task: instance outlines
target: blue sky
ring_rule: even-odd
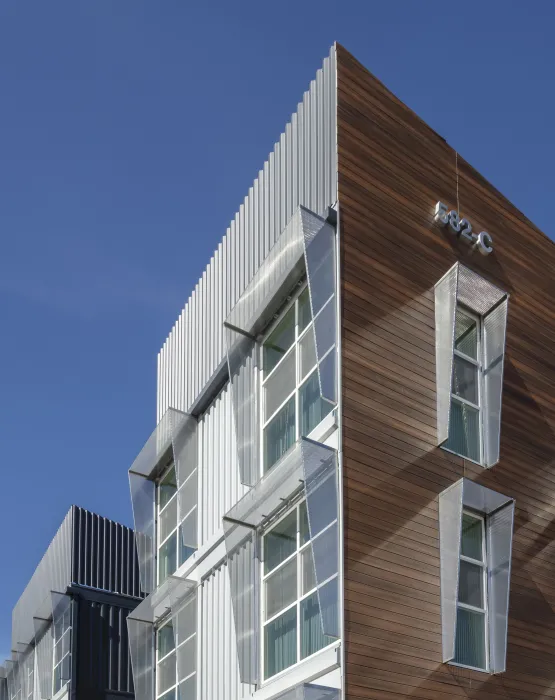
[[[455,3],[432,0],[234,2],[191,3],[178,0],[0,0],[0,314],[2,334],[0,344],[0,529],[3,541],[0,575],[0,660],[10,649],[11,609],[72,502],[127,524],[132,523],[126,471],[155,424],[156,355],[211,253],[334,39],[343,44],[549,235],[554,233],[551,201],[554,188],[553,86],[555,2],[538,0],[528,4],[507,0]]]

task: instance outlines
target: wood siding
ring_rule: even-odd
[[[555,308],[555,245],[464,160],[458,157],[460,212],[479,230],[487,230],[494,238],[495,252],[485,258],[433,223],[433,209],[438,199],[457,209],[456,155],[453,149],[339,46],[338,51],[338,157],[342,282],[342,356],[344,449],[346,694],[349,699],[370,698],[385,700],[410,697],[434,700],[471,697],[528,700],[555,698]],[[438,494],[463,475],[516,499],[506,674],[494,676],[442,664],[438,524]],[[503,399],[500,463],[489,471],[436,447],[435,343],[433,286],[458,259],[510,293]]]

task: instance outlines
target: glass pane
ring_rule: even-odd
[[[178,644],[183,642],[196,632],[196,598],[193,598],[177,615]]]
[[[175,572],[177,568],[177,531],[160,547],[158,555],[159,584],[163,582],[167,577]]]
[[[191,676],[179,685],[179,695],[178,700],[196,700],[196,674]]]
[[[301,556],[302,586],[302,594],[304,595],[314,588],[316,587],[316,582],[313,558],[312,549],[310,545],[302,551]]]
[[[476,321],[457,309],[455,321],[455,341],[454,345],[455,349],[474,359],[477,359],[478,335],[478,330]]]
[[[298,303],[298,317],[299,333],[307,327],[310,322],[312,317],[310,303],[309,290],[307,286],[299,296]]]
[[[62,641],[61,639],[55,644],[54,649],[54,663],[57,664],[61,661],[63,655],[62,650]]]
[[[318,598],[317,593],[313,594],[301,602],[301,658],[305,658],[313,654],[326,646],[332,642],[333,638],[324,635],[322,629],[322,624],[319,611]]]
[[[312,327],[302,337],[299,342],[300,375],[301,380],[313,369],[316,367],[316,352],[314,340],[314,333]]]
[[[264,567],[265,573],[269,572],[275,568],[296,550],[296,535],[297,529],[296,510],[294,510],[280,521],[264,538]]]
[[[483,593],[483,586],[484,576],[482,567],[478,565],[462,560],[460,562],[459,587],[459,602],[465,603],[479,608],[484,608]]]
[[[176,656],[174,652],[157,664],[157,680],[158,694],[162,693],[171,687],[176,684]]]
[[[303,501],[300,505],[300,541],[302,545],[309,541],[310,537],[310,534],[306,501]]]
[[[70,653],[71,632],[68,630],[63,636],[61,641],[62,647],[62,657]]]
[[[263,347],[263,358],[264,376],[266,376],[277,364],[294,342],[295,336],[295,310],[293,305],[269,336]]]
[[[265,638],[265,661],[264,665],[265,677],[268,678],[297,662],[297,609],[294,607],[285,613],[280,617],[265,626],[264,632]]]
[[[297,561],[295,556],[291,561],[284,565],[268,578],[265,583],[266,604],[265,609],[265,619],[269,619],[289,605],[297,599]]]
[[[455,656],[454,661],[468,666],[484,669],[486,665],[485,630],[485,614],[458,608],[457,613],[457,623],[455,647]]]
[[[175,700],[175,689],[173,689],[158,699],[159,700]]]
[[[469,458],[478,462],[480,458],[480,452],[479,441],[480,437],[479,424],[479,414],[477,410],[462,404],[453,399],[451,403],[450,416],[449,437],[445,444],[447,448],[458,454]]]
[[[180,534],[179,538],[180,542],[180,564],[192,555],[195,550],[196,552],[197,540],[198,510],[196,507],[182,522],[179,529]]]
[[[159,516],[160,532],[160,542],[164,541],[177,526],[177,498],[173,498],[160,514]]]
[[[330,403],[321,399],[319,382],[317,370],[315,371],[300,389],[301,434],[306,437],[321,421],[333,408]]]
[[[479,561],[483,561],[482,546],[483,541],[482,520],[463,513],[462,522],[461,553],[465,556],[475,559]]]
[[[177,649],[178,658],[179,680],[185,678],[193,673],[196,668],[196,636],[193,636]]]
[[[479,400],[478,391],[478,367],[470,362],[455,355],[453,365],[453,382],[452,389],[453,393],[477,405]]]
[[[266,427],[264,431],[264,437],[265,471],[272,467],[287,451],[295,443],[295,401],[293,396],[291,399]]]
[[[172,651],[175,647],[175,639],[173,626],[173,622],[171,621],[159,629],[157,635],[158,660],[162,658]]]
[[[173,466],[171,468],[161,481],[158,487],[159,507],[163,508],[177,491],[177,485],[175,469]]]
[[[337,518],[338,509],[337,504],[337,486],[335,473],[331,473],[315,487],[311,488],[308,498],[310,510],[309,514],[311,531],[313,538]]]
[[[277,368],[275,372],[267,381],[264,386],[265,408],[264,415],[266,421],[294,390],[296,383],[296,369],[295,352],[293,351],[284,360],[282,364]]]

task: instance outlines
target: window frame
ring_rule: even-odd
[[[483,467],[484,457],[484,423],[483,419],[484,409],[483,403],[484,393],[483,381],[484,373],[484,362],[483,351],[484,347],[483,336],[483,318],[463,305],[457,302],[455,306],[455,323],[458,312],[476,322],[477,334],[476,359],[455,348],[455,341],[453,337],[453,354],[452,361],[453,365],[450,392],[449,412],[453,402],[469,407],[478,412],[478,442],[479,458],[476,460],[447,447],[445,442],[441,445],[442,449]],[[455,356],[470,363],[477,368],[477,381],[478,405],[456,394],[453,390]],[[448,432],[452,430],[450,424]]]
[[[305,279],[298,283],[287,302],[280,310],[273,322],[269,325],[263,334],[259,349],[260,355],[259,385],[260,399],[260,477],[269,471],[277,462],[279,458],[270,466],[266,468],[266,454],[265,431],[271,423],[294,397],[295,415],[295,435],[293,445],[303,436],[301,422],[301,390],[309,381],[318,370],[318,359],[316,349],[316,342],[313,334],[314,354],[314,363],[301,377],[301,344],[308,333],[314,333],[314,319],[310,308],[310,320],[303,329],[299,331],[299,299],[304,292],[308,291],[308,300],[310,305],[310,294],[307,280]],[[267,341],[292,308],[294,308],[294,337],[291,345],[268,374],[264,377],[264,349]],[[295,382],[294,387],[266,419],[266,386],[293,353],[295,357]],[[333,408],[330,403],[330,409],[325,415],[329,413]],[[320,401],[328,402],[320,396]]]
[[[459,577],[457,589],[459,591],[460,583],[460,562],[464,561],[482,568],[482,580],[484,608],[479,608],[469,604],[460,602],[457,595],[456,607],[457,617],[459,608],[484,615],[484,635],[485,663],[484,668],[461,663],[453,660],[449,664],[459,667],[484,672],[489,672],[490,668],[489,639],[488,575],[489,568],[487,544],[487,516],[471,509],[463,507],[461,518],[461,541],[459,555]],[[477,560],[462,554],[462,524],[465,514],[481,523],[481,541],[482,561]],[[457,631],[455,637],[455,647],[456,645]]]
[[[155,520],[156,538],[156,555],[155,559],[156,579],[156,587],[160,586],[167,578],[175,573],[192,555],[192,554],[181,562],[180,557],[182,548],[179,541],[181,524],[196,510],[198,510],[198,501],[184,517],[181,517],[181,511],[179,497],[180,490],[186,488],[188,483],[198,471],[198,465],[192,470],[180,488],[177,479],[177,467],[173,458],[167,465],[155,480],[155,502],[156,516]],[[176,568],[163,579],[161,579],[159,566],[160,552],[161,547],[169,541],[174,535],[176,538]],[[176,525],[165,538],[161,541],[161,516],[172,503],[176,499]],[[173,468],[174,471],[176,486],[175,492],[163,507],[160,509],[160,486],[165,478]]]
[[[186,601],[175,613],[161,620],[159,624],[154,628],[154,696],[155,700],[159,700],[174,691],[174,700],[177,700],[180,684],[195,676],[196,678],[198,671],[196,663],[195,670],[187,676],[181,679],[179,678],[178,661],[178,650],[192,639],[195,639],[195,655],[197,654],[198,632],[198,624],[193,633],[183,640],[176,644],[177,627],[174,623],[181,612],[187,605],[197,605],[196,595],[193,600]],[[172,654],[174,655],[175,669],[175,683],[160,693],[158,689],[158,685],[159,673],[158,669],[160,663],[169,658]],[[174,643],[174,648],[162,657],[158,659],[159,643],[159,630],[171,623],[173,627]],[[197,619],[198,612],[195,608],[195,618]]]
[[[70,671],[70,677],[71,675],[72,641],[73,621],[73,605],[72,601],[62,615],[62,621],[68,614],[69,622],[68,626],[64,628],[59,638],[56,638],[56,620],[53,618],[52,625],[53,642],[52,653],[52,697],[55,697],[66,686],[70,683],[71,678],[65,681],[62,680],[60,687],[56,689],[56,669],[62,665],[67,656],[69,657]],[[68,651],[60,657],[59,661],[56,663],[56,646],[61,643],[63,649],[63,640],[66,635],[69,636]]]
[[[334,639],[320,649],[303,658],[301,642],[301,607],[303,602],[314,595],[321,588],[340,575],[335,573],[319,585],[314,572],[314,586],[309,590],[303,593],[303,554],[308,548],[312,548],[312,543],[330,529],[338,524],[338,515],[318,532],[314,540],[308,532],[309,539],[305,543],[301,543],[301,508],[303,504],[308,508],[307,502],[304,495],[299,495],[292,500],[278,517],[260,528],[260,537],[261,555],[260,568],[261,591],[260,600],[260,675],[262,685],[271,682],[294,669],[302,663],[324,652],[339,641]],[[265,639],[265,628],[274,621],[295,607],[296,612],[296,659],[295,663],[270,676],[266,676],[265,661],[266,644]],[[266,604],[266,582],[281,569],[296,559],[296,596],[295,601],[285,606],[271,617],[265,620]],[[270,571],[265,574],[264,567],[266,548],[266,537],[294,511],[296,511],[296,542],[295,551],[282,561]],[[314,568],[314,556],[312,552],[312,563]]]

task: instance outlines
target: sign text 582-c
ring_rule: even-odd
[[[487,255],[493,251],[493,240],[490,234],[484,231],[478,233],[473,233],[472,226],[468,220],[460,217],[457,211],[453,210],[448,211],[447,206],[441,202],[436,203],[434,215],[434,221],[443,226],[449,226],[456,235],[461,239],[479,250],[480,254]]]

